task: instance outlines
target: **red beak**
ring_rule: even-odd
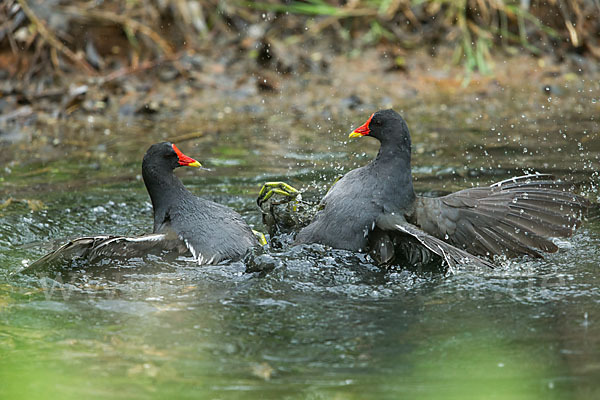
[[[353,131],[348,137],[353,138],[368,135],[370,132],[369,125],[372,119],[374,114],[372,114],[366,122],[362,125]]]
[[[200,163],[194,159],[185,155],[173,144],[172,143],[172,148],[176,153],[178,157],[179,163],[181,166],[200,167],[202,167]]]

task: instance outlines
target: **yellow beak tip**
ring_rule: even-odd
[[[354,138],[361,137],[362,135],[362,134],[356,131],[352,131],[354,132],[350,133],[348,137],[350,138]]]
[[[197,161],[195,161],[189,164],[187,164],[187,166],[192,167],[201,167],[201,164]]]

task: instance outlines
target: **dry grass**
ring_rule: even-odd
[[[0,52],[0,67],[7,67],[10,75],[26,79],[51,71],[59,73],[79,69],[89,74],[106,73],[125,67],[133,69],[142,67],[157,60],[173,58],[183,49],[206,49],[258,35],[299,44],[326,37],[336,42],[338,49],[359,51],[364,46],[380,44],[405,50],[420,46],[430,46],[432,50],[441,45],[455,45],[456,49],[454,61],[463,64],[467,71],[491,72],[491,54],[500,50],[516,54],[524,49],[534,54],[553,53],[560,57],[572,52],[600,58],[598,35],[600,31],[600,0],[546,0],[542,1],[474,0],[370,0],[326,1],[322,0],[288,1],[264,0],[255,1],[187,0],[154,1],[150,0],[108,1],[103,2],[52,0],[5,0],[0,7]]]

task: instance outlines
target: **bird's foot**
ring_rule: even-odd
[[[257,199],[257,203],[261,210],[264,224],[267,228],[272,241],[275,236],[291,233],[307,225],[314,215],[313,205],[304,201],[299,190],[284,182],[268,182],[263,185],[260,191]]]
[[[253,233],[257,238],[258,239],[261,246],[264,246],[268,244],[267,240],[265,236],[262,232],[256,230],[252,230]]]
[[[257,199],[257,203],[259,207],[263,208],[263,204],[269,200],[275,195],[279,195],[278,201],[271,200],[271,204],[277,205],[287,203],[295,199],[300,195],[299,191],[290,185],[284,182],[266,182],[262,187],[260,191]]]

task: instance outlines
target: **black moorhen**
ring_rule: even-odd
[[[143,158],[142,169],[143,179],[152,202],[154,215],[154,225],[153,234],[136,237],[106,236],[87,237],[75,239],[35,262],[29,267],[59,259],[68,259],[79,257],[93,261],[106,256],[115,257],[135,257],[142,256],[148,252],[168,250],[184,254],[189,252],[199,264],[214,264],[226,260],[234,260],[240,258],[249,249],[259,244],[259,240],[239,214],[228,207],[196,196],[189,192],[172,171],[180,166],[201,167],[199,162],[183,154],[174,144],[165,142],[151,145]]]
[[[321,201],[321,209],[309,225],[303,228],[296,237],[296,243],[321,243],[332,247],[357,251],[370,251],[379,262],[386,263],[401,257],[412,263],[431,261],[431,253],[437,255],[451,267],[463,261],[492,267],[491,262],[475,256],[490,257],[501,254],[508,256],[528,255],[541,258],[541,252],[554,252],[558,248],[548,237],[569,237],[580,224],[580,217],[590,204],[582,197],[563,190],[560,184],[547,175],[531,175],[510,179],[490,186],[466,189],[443,197],[433,198],[416,196],[413,188],[411,172],[411,140],[407,125],[399,114],[390,109],[376,112],[361,126],[350,134],[350,138],[368,136],[380,140],[381,146],[375,159],[367,165],[349,172],[335,184]]]

